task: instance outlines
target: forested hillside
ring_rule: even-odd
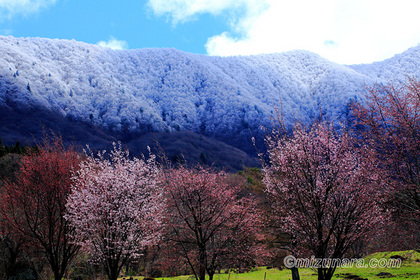
[[[281,108],[288,125],[298,120],[308,122],[322,114],[332,120],[343,120],[348,116],[350,101],[363,99],[366,87],[374,84],[405,80],[409,76],[420,76],[420,47],[413,48],[386,61],[365,65],[339,65],[310,52],[296,51],[270,55],[227,57],[212,57],[187,53],[172,49],[113,50],[74,41],[31,38],[0,37],[0,134],[4,141],[10,143],[23,139],[30,141],[39,136],[42,129],[52,129],[64,135],[64,139],[99,147],[106,146],[117,139],[131,144],[134,149],[140,149],[136,140],[151,132],[183,132],[187,131],[226,143],[248,153],[255,153],[251,141],[252,136],[256,137],[258,145],[262,146],[262,135],[261,126],[269,127],[276,107]]]

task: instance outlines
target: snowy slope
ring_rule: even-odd
[[[403,53],[402,54],[398,54],[391,58],[380,62],[376,62],[371,64],[353,65],[349,67],[362,74],[370,77],[380,83],[386,83],[390,82],[397,83],[402,83],[406,81],[410,77],[420,77],[420,44],[419,46],[410,48]]]
[[[237,137],[249,138],[250,132],[258,134],[260,125],[270,126],[270,119],[274,114],[275,106],[281,106],[288,121],[298,120],[307,121],[319,115],[320,110],[333,120],[346,117],[348,102],[362,97],[366,87],[376,82],[385,83],[388,79],[401,80],[408,76],[420,76],[420,47],[413,48],[402,54],[383,62],[366,65],[345,66],[333,63],[315,54],[304,51],[294,51],[277,54],[240,57],[213,57],[191,54],[172,49],[112,50],[75,41],[28,38],[0,37],[0,107],[23,110],[27,108],[45,108],[70,119],[128,134],[139,134],[150,131],[177,131],[188,130],[222,139]]]

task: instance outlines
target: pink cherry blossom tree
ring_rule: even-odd
[[[292,253],[303,257],[330,258],[342,258],[353,243],[364,237],[379,224],[382,218],[379,202],[377,164],[371,155],[369,149],[363,146],[359,147],[348,133],[344,132],[340,134],[330,125],[323,123],[316,123],[308,131],[301,125],[295,126],[293,135],[289,137],[275,133],[267,138],[270,165],[265,168],[265,181],[268,193],[273,197],[279,216],[279,222],[292,238],[294,247]],[[318,280],[330,280],[336,268],[334,264],[330,266],[322,266],[318,268]]]
[[[155,162],[155,157],[151,156],[148,160],[135,158],[130,159],[128,152],[123,151],[120,146],[114,145],[114,149],[108,156],[103,152],[96,155],[91,154],[80,164],[80,168],[75,175],[72,192],[67,203],[67,218],[75,228],[75,237],[84,250],[90,254],[96,262],[103,265],[110,280],[116,280],[123,266],[131,259],[138,258],[142,249],[156,241],[159,235],[157,231],[161,223],[161,212],[163,201],[159,185],[160,171]]]
[[[369,89],[364,104],[357,103],[353,104],[353,111],[357,124],[362,127],[361,131],[365,139],[369,140],[377,151],[377,155],[381,162],[383,167],[387,174],[388,183],[392,187],[388,197],[388,207],[394,212],[396,219],[406,223],[411,223],[411,227],[415,227],[417,233],[420,225],[420,79],[408,79],[404,84],[377,85]]]
[[[166,187],[168,207],[166,213],[166,233],[165,237],[170,247],[188,263],[196,279],[205,280],[206,272],[212,280],[217,269],[244,266],[257,263],[262,259],[256,257],[264,254],[264,246],[258,242],[262,238],[258,234],[261,224],[261,216],[256,207],[255,200],[241,195],[241,189],[239,185],[229,185],[227,175],[223,172],[213,172],[208,169],[201,168],[191,169],[181,167],[169,171],[166,177]]]
[[[72,173],[77,167],[82,157],[71,147],[65,147],[61,139],[56,136],[50,139],[46,138],[37,149],[22,157],[20,167],[16,175],[16,182],[6,181],[0,196],[0,223],[7,228],[7,232],[17,240],[23,240],[27,242],[20,244],[30,251],[39,252],[47,260],[56,280],[61,280],[71,262],[79,251],[79,246],[75,245],[69,237],[74,229],[64,217],[66,200],[71,190],[71,181]]]

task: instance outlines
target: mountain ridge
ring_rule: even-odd
[[[102,138],[107,134],[116,140],[122,140],[128,143],[147,133],[164,133],[188,131],[224,142],[252,154],[254,150],[251,137],[256,137],[262,147],[264,133],[259,127],[271,128],[271,117],[275,116],[276,107],[281,107],[287,124],[291,125],[295,120],[309,122],[319,116],[320,112],[330,120],[345,120],[349,112],[348,104],[355,100],[363,100],[367,87],[377,83],[392,81],[403,82],[408,76],[420,77],[420,46],[415,47],[384,61],[359,65],[339,65],[311,52],[299,50],[282,53],[247,56],[216,57],[187,53],[174,49],[113,50],[72,40],[33,38],[19,38],[0,36],[0,108],[6,108],[15,115],[24,117],[29,111],[50,111],[47,123],[53,126],[54,114],[74,123],[79,123],[86,127],[94,127],[99,132],[92,138]],[[0,136],[5,133],[5,123],[0,120]],[[19,134],[26,137],[23,129]]]

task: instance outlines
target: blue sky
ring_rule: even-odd
[[[10,35],[18,37],[40,37],[70,39],[116,48],[135,49],[149,47],[172,47],[188,52],[212,55],[243,55],[279,52],[297,49],[309,50],[335,62],[347,64],[368,63],[388,58],[420,43],[420,0],[247,0],[103,0],[99,1],[87,0],[0,0],[0,35]]]
[[[0,24],[0,31],[2,35],[12,35],[18,37],[44,37],[49,38],[72,39],[94,44],[102,41],[106,42],[113,41],[118,47],[118,42],[127,48],[164,47],[171,47],[190,52],[204,54],[206,53],[205,45],[208,37],[219,34],[228,28],[225,22],[209,14],[202,15],[199,20],[191,21],[187,23],[174,25],[172,21],[168,21],[166,16],[156,16],[148,6],[147,1],[131,0],[103,0],[99,1],[83,0],[56,0],[35,12],[27,13],[16,11],[9,17],[4,16]],[[22,12],[24,7],[20,7]]]

